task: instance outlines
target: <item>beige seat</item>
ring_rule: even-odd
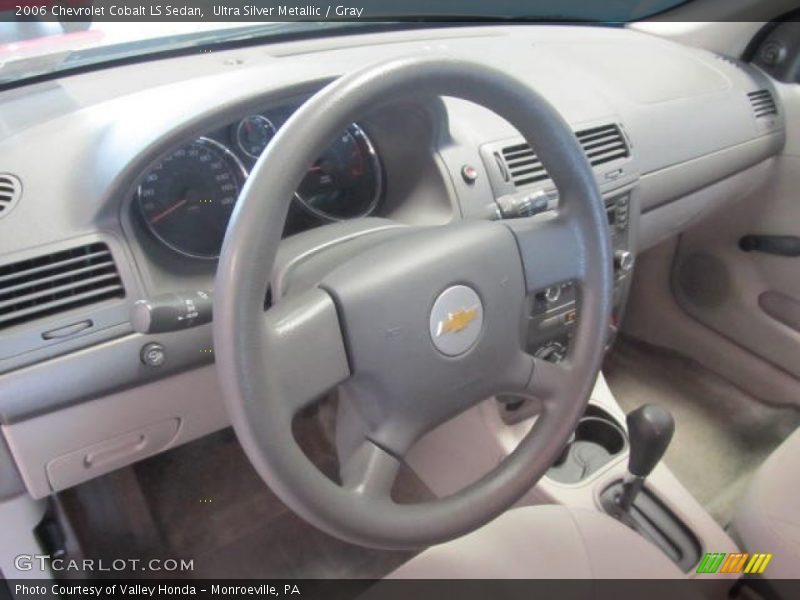
[[[558,505],[549,505],[513,509],[477,531],[451,542],[430,548],[395,571],[389,578],[418,579],[488,579],[497,578],[520,579],[532,578],[567,579],[603,578],[613,579],[630,578],[653,578],[664,579],[683,578],[684,574],[657,548],[634,532],[605,514],[595,511],[572,509]]]
[[[737,511],[734,521],[734,527],[743,544],[747,552],[772,553],[773,557],[763,575],[770,579],[800,579],[800,490],[800,428],[780,446],[776,449],[758,471]]]

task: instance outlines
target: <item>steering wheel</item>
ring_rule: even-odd
[[[295,512],[324,531],[353,543],[380,548],[416,548],[446,541],[476,529],[507,509],[536,483],[554,461],[582,416],[599,369],[608,330],[613,285],[612,262],[604,206],[591,168],[568,124],[543,97],[524,83],[485,64],[444,57],[429,56],[395,59],[351,73],[330,83],[299,108],[276,135],[255,166],[239,198],[224,241],[215,285],[214,332],[216,363],[232,424],[249,459],[270,488]],[[503,221],[463,221],[436,227],[413,228],[339,265],[312,289],[285,298],[264,312],[264,302],[290,202],[307,169],[324,147],[351,123],[377,107],[413,94],[459,97],[482,105],[511,122],[532,146],[560,191],[558,211]],[[499,392],[540,398],[543,412],[514,452],[479,480],[449,497],[414,504],[397,504],[390,493],[402,459],[416,440],[441,423]],[[342,386],[367,427],[359,446],[341,467],[341,485],[321,473],[307,458],[292,435],[293,416],[336,386]],[[535,358],[524,351],[527,297],[535,291],[566,281],[575,282],[581,310],[568,357],[558,365]]]

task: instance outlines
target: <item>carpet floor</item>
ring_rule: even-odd
[[[193,560],[194,570],[189,573],[158,573],[162,576],[200,578],[230,578],[375,579],[383,577],[412,557],[414,553],[373,550],[345,543],[322,532],[299,518],[274,495],[254,470],[232,431],[228,429],[68,490],[59,496],[85,557],[110,561],[116,558],[181,558]],[[309,417],[301,426],[301,437],[305,438],[304,451],[313,454],[313,463],[330,475],[337,471],[335,453],[316,425],[316,417]],[[429,499],[433,496],[409,470],[402,470],[394,489],[396,496],[410,502]],[[133,577],[153,575],[132,572],[124,574]]]
[[[664,460],[673,472],[723,528],[730,523],[738,502],[754,473],[772,451],[800,425],[800,413],[796,409],[767,406],[692,360],[676,353],[621,336],[607,357],[603,371],[614,394],[626,412],[646,403],[660,404],[671,411],[676,421],[676,432]]]

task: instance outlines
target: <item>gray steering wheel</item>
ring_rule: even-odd
[[[391,60],[340,77],[313,96],[282,127],[255,166],[238,201],[222,249],[215,288],[214,329],[216,362],[231,421],[248,457],[271,489],[294,511],[324,531],[356,544],[385,548],[411,548],[440,543],[470,532],[503,512],[531,488],[552,464],[582,415],[600,366],[608,329],[613,286],[612,263],[605,211],[591,168],[568,124],[544,98],[520,81],[484,64],[450,58],[425,56]],[[312,289],[281,300],[264,313],[264,302],[290,202],[307,169],[324,147],[351,123],[382,104],[421,93],[462,98],[482,105],[510,121],[533,147],[560,191],[558,212],[502,221],[463,221],[440,227],[413,228],[341,264]],[[515,451],[484,477],[451,496],[418,504],[398,504],[391,499],[391,488],[403,457],[417,439],[438,425],[499,392],[539,397],[544,411]],[[342,484],[330,480],[307,459],[291,432],[295,414],[335,387],[341,385],[366,425],[362,442],[342,467]],[[565,281],[575,281],[581,313],[567,359],[557,365],[537,359],[523,351],[527,297],[535,291]]]

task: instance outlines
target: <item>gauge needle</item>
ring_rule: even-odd
[[[150,219],[149,223],[153,225],[167,216],[180,208],[188,202],[188,198],[184,198],[177,202],[156,215]]]

